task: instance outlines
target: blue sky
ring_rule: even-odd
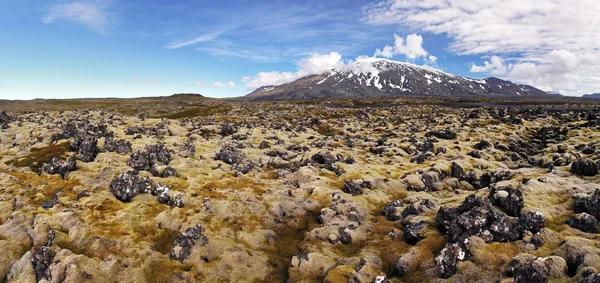
[[[211,1],[26,0],[28,1],[0,1],[0,98],[11,99],[93,97],[133,97],[167,95],[180,92],[192,92],[214,97],[241,96],[262,84],[285,82],[338,62],[350,62],[359,56],[377,56],[432,66],[454,74],[476,78],[496,76],[571,95],[600,91],[598,46],[589,42],[600,42],[599,25],[582,18],[597,18],[600,8],[593,0],[574,1],[568,0],[518,0],[460,1],[456,0],[310,1]]]

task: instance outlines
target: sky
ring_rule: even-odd
[[[323,72],[365,57],[379,57],[433,67],[453,74],[474,78],[493,76],[572,96],[600,92],[600,0],[402,0],[346,1],[336,0],[274,1],[254,0],[250,1],[102,0],[26,0],[22,1],[0,1],[0,99],[166,96],[175,93],[198,93],[212,97],[231,97],[245,95],[260,86],[287,83],[308,74]]]

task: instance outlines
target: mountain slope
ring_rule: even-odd
[[[268,86],[262,87],[247,95],[246,98],[261,100],[308,99],[331,98],[372,98],[388,96],[426,96],[459,97],[538,97],[557,96],[530,86],[515,84],[511,82],[492,77],[481,80],[476,80],[449,74],[433,68],[420,66],[408,63],[376,58],[366,58],[351,64],[341,70],[334,69],[329,73],[318,75],[310,75],[299,79],[293,82],[276,86]]]
[[[600,99],[600,93],[594,93],[592,94],[587,94],[582,96],[583,98],[594,99]]]

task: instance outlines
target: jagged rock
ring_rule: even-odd
[[[522,230],[525,231],[529,231],[533,233],[539,232],[541,228],[543,228],[546,222],[545,218],[543,214],[537,211],[528,211],[526,212],[522,212],[519,218],[519,222]]]
[[[245,157],[240,151],[233,147],[228,145],[228,146],[223,147],[215,156],[215,160],[220,160],[230,165],[241,164],[245,158]]]
[[[427,220],[415,220],[413,221],[407,221],[409,222],[404,225],[404,236],[407,243],[414,245],[420,241],[424,238],[424,234],[423,230],[427,228],[429,224]]]
[[[155,190],[155,193],[157,197],[157,201],[162,204],[168,204],[171,198],[170,197],[169,192],[171,188],[170,186],[161,183],[157,183]]]
[[[489,148],[493,145],[492,144],[486,140],[483,139],[475,145],[475,147],[477,150],[481,150]]]
[[[448,140],[451,140],[456,139],[457,135],[455,132],[450,129],[446,129],[445,131],[431,131],[427,133],[427,136],[434,136],[437,138]]]
[[[163,178],[167,178],[171,176],[177,177],[178,175],[177,171],[173,168],[169,166],[165,168],[161,174],[162,179]]]
[[[110,188],[111,193],[118,199],[124,202],[129,202],[133,197],[139,193],[147,193],[151,191],[152,182],[148,177],[139,178],[138,171],[134,170],[129,171],[125,172],[111,181]]]
[[[84,162],[92,162],[95,158],[99,151],[97,147],[97,139],[95,136],[87,135],[76,135],[75,138],[74,143],[71,144],[71,148],[77,153],[79,154],[79,159]]]
[[[57,203],[58,199],[58,195],[60,191],[59,189],[59,192],[54,193],[53,195],[53,199],[51,200],[47,200],[43,201],[41,207],[47,210],[52,208]]]
[[[397,221],[401,219],[402,208],[404,204],[402,200],[395,200],[385,206],[382,212],[382,216],[386,216],[389,221]]]
[[[491,203],[498,206],[502,207],[511,216],[518,216],[524,206],[524,202],[523,195],[521,190],[517,188],[513,188],[511,185],[506,187],[493,187],[490,189],[489,198]]]
[[[457,267],[458,262],[464,260],[467,255],[467,250],[458,243],[447,243],[438,256],[435,257],[437,271],[439,272],[441,278],[449,278],[456,273]]]
[[[76,159],[75,154],[66,160],[62,160],[57,157],[53,157],[50,164],[45,164],[41,167],[43,171],[49,174],[56,174],[60,175],[63,179],[67,176],[69,172],[76,170]]]
[[[118,139],[116,140],[111,137],[106,137],[104,145],[104,149],[109,152],[115,152],[122,155],[132,152],[132,143],[123,139]]]
[[[237,125],[233,123],[223,123],[221,127],[221,129],[220,133],[223,137],[232,135],[237,132]]]
[[[205,245],[208,243],[208,239],[202,234],[202,224],[198,224],[189,228],[184,232],[180,232],[176,238],[173,243],[173,247],[170,253],[170,259],[179,261],[182,263],[184,263],[190,255],[194,246],[199,242],[203,245]]]
[[[156,163],[156,161],[157,161],[165,165],[169,164],[171,160],[171,151],[163,144],[160,143],[158,144],[146,146],[145,150],[148,154],[149,158],[152,160],[152,163]]]
[[[386,152],[386,148],[383,146],[380,146],[376,147],[371,147],[369,148],[369,152],[375,154],[379,155],[384,153]]]
[[[36,274],[36,278],[38,281],[45,280],[51,281],[52,277],[51,276],[51,271],[49,268],[56,254],[49,248],[45,246],[41,246],[39,247],[33,247],[31,250],[32,255],[31,260]]]
[[[592,195],[588,197],[578,197],[580,196],[575,197],[575,205],[574,209],[576,213],[580,213],[585,212],[593,215],[596,219],[600,218],[600,189],[596,189]]]
[[[264,140],[259,144],[259,148],[262,149],[266,149],[271,148],[271,146],[269,142]]]
[[[194,157],[196,152],[196,149],[194,144],[190,141],[186,141],[181,147],[179,155],[182,157],[187,158]]]
[[[128,165],[136,170],[143,171],[150,171],[152,167],[152,161],[148,153],[144,151],[136,151],[138,152],[133,152],[130,157],[130,159],[127,164]]]
[[[411,203],[408,207],[403,210],[402,211],[400,215],[401,219],[405,219],[410,216],[413,215],[420,215],[426,211],[431,210],[435,207],[435,204],[429,200],[427,199],[423,199],[425,200],[419,200]]]
[[[171,198],[169,199],[168,204],[170,208],[179,207],[179,208],[183,208],[185,205],[183,201],[183,196],[182,194],[178,194]]]
[[[455,162],[452,162],[451,167],[451,176],[454,178],[461,179],[465,174],[465,172],[462,166]]]
[[[337,160],[333,155],[327,152],[328,153],[323,153],[319,152],[311,157],[311,160],[320,164],[332,164],[336,162]]]
[[[537,258],[534,256],[528,256],[519,256],[512,260],[507,270],[507,274],[514,277],[514,283],[543,283],[548,282],[548,276],[550,272],[550,268],[554,262],[552,258]]]
[[[596,231],[596,227],[598,223],[598,221],[596,217],[587,213],[578,213],[580,214],[575,214],[570,217],[567,221],[567,224],[572,227],[580,230],[587,233],[593,233]]]
[[[600,273],[594,273],[590,275],[589,275],[581,280],[580,283],[600,283]]]
[[[358,195],[362,194],[364,189],[370,189],[372,184],[368,181],[360,181],[360,182],[356,180],[347,180],[344,184],[342,188],[342,191],[349,194],[354,195]]]
[[[571,172],[577,175],[586,176],[593,176],[597,175],[599,171],[598,164],[597,165],[594,161],[587,159],[580,159],[575,162],[572,163],[571,168]]]

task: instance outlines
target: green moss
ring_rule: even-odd
[[[217,104],[219,105],[202,106],[189,109],[179,112],[156,117],[159,118],[175,119],[188,118],[202,116],[208,116],[218,114],[226,113],[232,110],[234,108],[230,105],[226,104]]]
[[[30,154],[22,157],[11,160],[6,162],[7,165],[11,165],[17,167],[28,167],[34,172],[39,172],[41,167],[44,163],[50,163],[53,157],[65,158],[66,154],[70,147],[70,142],[65,142],[60,144],[53,144],[47,147],[43,148],[32,148]]]

